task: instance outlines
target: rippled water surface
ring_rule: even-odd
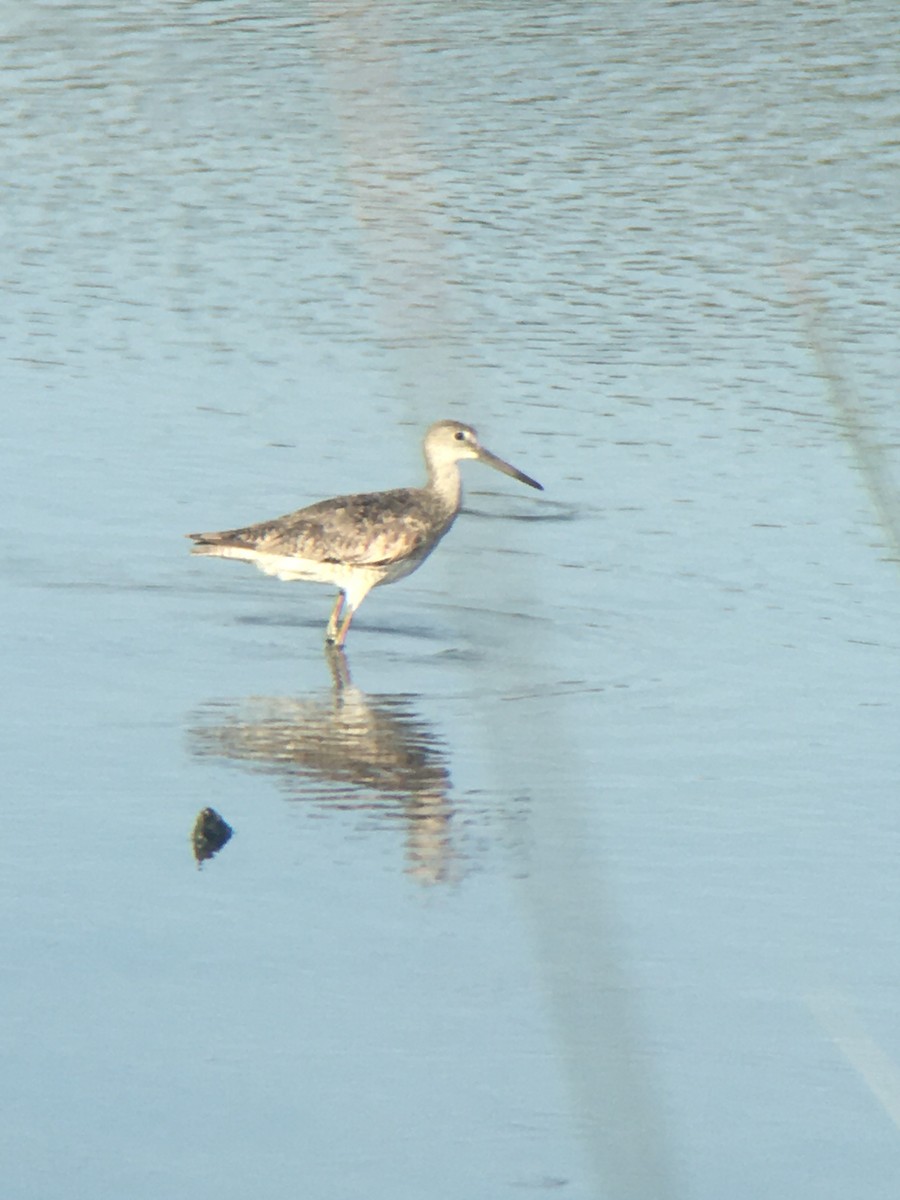
[[[898,608],[898,40],[896,5],[671,3],[514,5],[153,3],[5,5],[2,235],[4,764],[0,1163],[9,1200],[282,1197],[484,1200],[534,1193],[593,1198],[893,1198],[900,1164]],[[190,558],[181,534],[267,518],[331,494],[418,482],[422,431],[442,416],[474,423],[488,446],[545,484],[541,495],[471,463],[458,525],[419,573],[366,599],[342,659],[321,650],[329,592],[270,580],[238,563]],[[220,848],[190,836],[202,809],[218,812],[234,833]]]

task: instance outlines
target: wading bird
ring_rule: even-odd
[[[428,428],[423,447],[429,478],[423,487],[341,496],[325,500],[275,519],[232,530],[189,534],[194,543],[192,554],[234,558],[252,563],[266,573],[287,581],[304,580],[333,584],[339,593],[326,629],[326,642],[342,648],[352,619],[370,589],[407,576],[420,566],[452,526],[461,506],[460,460],[476,459],[540,491],[542,485],[481,446],[473,427],[445,419]]]

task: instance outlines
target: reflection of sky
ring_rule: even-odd
[[[322,1145],[353,1145],[366,1194],[400,1196],[394,1120],[405,1129],[407,1194],[455,1196],[566,1177],[573,1198],[591,1195],[577,1145],[592,1147],[597,1176],[625,1173],[631,1148],[616,1119],[642,1131],[665,1113],[669,1130],[636,1147],[653,1170],[686,1161],[697,1195],[722,1196],[717,1164],[734,1163],[728,1196],[852,1194],[860,1178],[893,1180],[888,1106],[859,1067],[848,1073],[830,1041],[858,1023],[888,1060],[900,1058],[885,1000],[895,986],[896,579],[816,339],[859,404],[888,488],[896,474],[894,198],[897,10],[882,2],[864,8],[753,6],[616,6],[564,6],[523,18],[521,7],[378,6],[346,20],[277,4],[251,16],[214,5],[108,14],[59,7],[18,14],[7,45],[6,193],[0,263],[5,292],[4,581],[0,584],[10,799],[1,885],[6,913],[8,1146],[54,1131],[39,1148],[51,1194],[85,1144],[99,1147],[84,1194],[133,1194],[134,1164],[213,1187],[295,1194],[297,1160],[319,1195],[344,1194],[348,1160],[321,1162]],[[321,632],[331,596],[187,558],[180,531],[263,518],[335,492],[415,482],[422,428],[435,416],[470,418],[490,445],[546,484],[541,510],[567,520],[530,520],[502,480],[466,468],[469,509],[423,571],[371,599],[354,630],[354,671],[369,698],[405,696],[422,727],[437,731],[470,855],[453,888],[422,890],[402,874],[397,836],[370,836],[345,812],[275,801],[270,782],[220,756],[199,764],[184,751],[182,721],[210,696],[322,696]],[[197,811],[220,810],[238,835],[206,872],[192,871],[187,837]],[[214,1155],[185,1133],[201,1110],[219,1134]],[[804,1005],[833,985],[850,1000],[842,1005]],[[796,1147],[832,1147],[817,1164]]]

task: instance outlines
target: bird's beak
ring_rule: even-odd
[[[479,447],[478,460],[527,485],[538,490],[543,490],[542,485],[510,464],[491,453],[483,447]]]

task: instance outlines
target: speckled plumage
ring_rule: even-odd
[[[342,647],[353,615],[371,588],[406,576],[420,565],[451,527],[461,505],[461,481],[457,463],[464,458],[475,458],[540,490],[541,485],[480,446],[474,430],[455,421],[440,421],[428,430],[423,447],[430,478],[423,488],[401,488],[380,492],[341,496],[322,501],[274,519],[231,530],[191,534],[193,554],[235,558],[252,562],[265,572],[286,580],[308,580],[335,584],[339,594],[327,628],[326,640]],[[338,624],[346,600],[347,614]]]
[[[201,540],[200,545],[231,546],[316,562],[376,567],[391,565],[398,560],[430,550],[452,523],[458,510],[441,503],[428,489],[399,488],[388,491],[335,497],[273,519],[235,530],[191,536]]]

